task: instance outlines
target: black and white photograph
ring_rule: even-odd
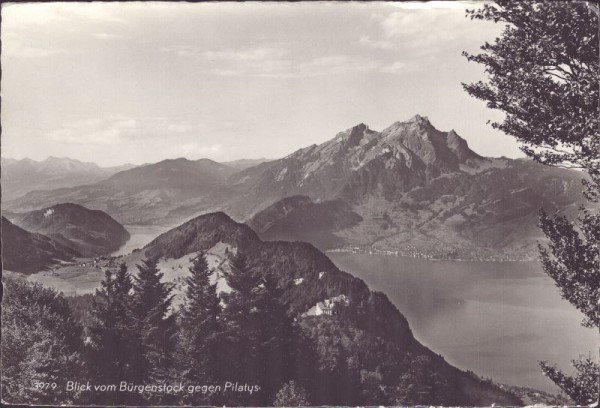
[[[2,272],[1,333],[1,401],[5,405],[179,407],[439,406],[444,407],[598,406],[600,369],[600,102],[599,5],[591,1],[298,1],[182,2],[172,1],[4,2],[1,6],[1,250]]]

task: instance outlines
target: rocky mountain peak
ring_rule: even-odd
[[[408,149],[419,157],[425,164],[439,167],[441,171],[450,170],[458,170],[458,164],[468,159],[481,158],[469,148],[467,142],[454,131],[444,132],[437,129],[432,125],[428,118],[417,114],[409,120],[402,122],[396,122],[381,132],[386,141],[392,145],[397,144],[402,146]]]
[[[356,127],[351,128],[348,137],[348,141],[350,146],[354,146],[359,145],[361,140],[369,133],[369,129],[368,126],[363,123],[359,123],[361,124],[354,126]]]
[[[417,114],[407,121],[407,123],[413,123],[423,125],[427,125],[431,126],[431,122],[429,120],[427,116],[422,116],[418,114]]]

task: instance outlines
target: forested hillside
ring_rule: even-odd
[[[69,203],[62,203],[53,206],[25,213],[13,215],[13,219],[16,224],[29,231],[43,234],[50,237],[64,245],[69,247],[86,257],[107,255],[116,250],[130,239],[130,235],[124,227],[103,211],[88,209],[80,205]]]
[[[470,373],[459,370],[415,340],[406,320],[382,293],[370,291],[363,281],[341,271],[322,253],[308,243],[262,242],[247,225],[236,223],[223,213],[212,213],[194,219],[160,236],[142,250],[146,258],[138,262],[137,271],[127,270],[125,264],[108,271],[97,294],[69,302],[75,314],[62,305],[59,313],[49,309],[47,313],[72,328],[56,337],[71,346],[53,350],[56,354],[53,366],[29,367],[33,363],[25,356],[34,350],[50,353],[49,345],[32,340],[24,346],[23,352],[5,361],[7,369],[34,373],[29,381],[51,381],[61,384],[73,378],[72,363],[81,371],[77,378],[97,384],[165,385],[184,384],[184,391],[150,389],[143,392],[111,390],[66,394],[61,390],[39,394],[3,382],[4,399],[8,402],[63,402],[147,405],[238,405],[266,406],[275,404],[295,405],[304,400],[309,405],[489,405],[493,403],[519,405],[519,399]],[[42,309],[54,291],[20,281],[8,281],[2,319],[8,319],[27,301]],[[163,274],[158,267],[158,258],[180,258],[185,255],[194,258],[185,281],[183,304],[173,306],[174,284],[162,280]],[[13,339],[2,345],[4,354],[23,340],[42,316],[3,325],[3,338]],[[228,244],[228,267],[219,271],[209,267],[203,254],[217,244]],[[217,290],[216,273],[226,281],[227,290]],[[316,306],[328,308],[324,313],[314,313]],[[48,327],[49,335],[62,326]],[[67,305],[55,292],[56,302]],[[202,385],[215,387],[203,390]]]
[[[3,216],[2,218],[2,265],[3,269],[19,272],[28,273],[33,273],[47,268],[64,261],[70,261],[75,257],[80,256],[80,253],[66,245],[41,234],[33,233],[27,231],[13,224]]]

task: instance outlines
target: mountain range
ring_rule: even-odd
[[[112,167],[101,167],[94,163],[86,162],[68,158],[58,158],[52,156],[42,161],[35,161],[27,158],[19,160],[7,158],[1,158],[1,170],[2,194],[3,200],[11,200],[35,190],[50,190],[87,184],[102,180],[120,171],[131,169],[135,165],[128,164]]]
[[[92,184],[49,191],[32,191],[17,199],[3,203],[5,210],[21,209],[30,210],[66,202],[77,203],[86,207],[104,211],[123,224],[143,224],[164,223],[172,220],[168,213],[184,205],[188,200],[197,204],[207,197],[220,191],[226,183],[229,176],[235,172],[235,168],[206,159],[194,161],[181,158],[165,160],[158,163],[144,165],[125,171],[119,172],[104,180]]]
[[[304,147],[281,159],[255,163],[243,162],[242,167],[215,162],[207,159],[192,161],[183,158],[145,165],[120,172],[104,180],[91,184],[48,191],[32,191],[16,199],[3,201],[3,209],[10,211],[32,210],[64,202],[70,202],[105,211],[122,224],[151,224],[174,225],[204,212],[223,211],[239,221],[249,222],[264,239],[308,240],[322,249],[358,248],[437,257],[520,259],[532,257],[537,253],[537,241],[544,238],[537,227],[538,212],[541,207],[549,211],[575,212],[582,199],[580,172],[544,166],[525,159],[487,158],[476,154],[454,130],[440,131],[425,117],[417,115],[406,121],[396,122],[379,132],[362,123],[339,133],[325,143]]]

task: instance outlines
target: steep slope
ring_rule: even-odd
[[[441,132],[434,128],[427,118],[417,115],[408,121],[395,123],[381,132],[374,131],[362,123],[338,134],[332,139],[319,145],[313,145],[295,152],[285,158],[247,169],[232,176],[231,184],[239,186],[244,198],[235,203],[234,209],[244,214],[257,211],[267,199],[278,199],[292,195],[306,195],[314,199],[325,200],[342,197],[354,201],[362,201],[366,196],[374,195],[393,200],[400,194],[418,186],[422,186],[441,174],[458,171],[461,165],[470,166],[483,159],[468,148],[467,143],[453,131]]]
[[[585,202],[581,194],[581,175],[577,172],[543,166],[528,160],[492,159],[481,159],[478,168],[470,167],[460,171],[445,174],[399,195],[395,200],[368,194],[363,202],[352,202],[351,210],[362,218],[361,222],[348,226],[304,224],[296,236],[290,227],[285,239],[307,239],[312,242],[314,234],[335,236],[337,240],[330,240],[328,245],[321,248],[329,249],[337,247],[362,247],[370,250],[397,251],[401,254],[440,258],[499,259],[528,259],[537,255],[537,243],[545,239],[537,225],[539,209],[543,208],[550,213],[557,211],[568,214],[575,214],[580,203]],[[255,215],[261,219],[257,231],[262,232],[262,225],[268,225],[270,216],[280,225],[294,225],[293,219],[285,220],[295,214],[280,213],[275,215],[269,210]],[[272,208],[282,206],[277,201]]]
[[[407,368],[404,363],[408,359],[414,362],[421,355],[427,362],[428,370],[441,378],[439,387],[443,387],[447,404],[466,405],[487,405],[494,403],[511,405],[520,404],[519,400],[496,387],[449,365],[442,357],[432,352],[415,340],[405,318],[382,293],[370,291],[363,281],[337,269],[326,256],[310,244],[299,242],[263,242],[248,226],[234,222],[225,213],[211,213],[193,219],[174,229],[163,234],[142,249],[146,256],[165,259],[180,258],[221,245],[227,245],[233,251],[241,251],[247,255],[250,266],[261,273],[270,274],[277,277],[282,291],[281,300],[290,305],[290,313],[300,320],[307,336],[311,336],[320,344],[335,342],[338,352],[353,356],[354,369],[366,373],[386,372],[379,382],[380,392],[376,395],[362,397],[367,405],[387,404]],[[346,295],[350,303],[339,313],[332,316],[301,316],[319,301],[339,295]],[[342,333],[360,338],[360,343],[351,341],[341,343],[336,340]],[[317,404],[335,404],[323,394]],[[368,387],[361,382],[359,387]]]
[[[1,167],[1,173],[3,200],[11,200],[35,190],[49,190],[93,183],[103,180],[120,171],[129,169],[135,166],[129,164],[112,167],[101,167],[93,163],[82,162],[74,159],[50,157],[43,161],[36,161],[29,159],[18,160],[2,158]]]
[[[46,269],[52,265],[65,261],[69,261],[81,255],[71,248],[43,235],[29,232],[13,224],[4,217],[2,217],[2,232],[1,236],[2,246],[2,266],[3,270],[7,270],[25,273],[34,273]]]
[[[329,248],[341,245],[343,241],[332,232],[355,226],[363,218],[353,211],[349,204],[340,199],[315,203],[308,196],[290,196],[279,201],[253,216],[247,224],[265,240],[297,240],[309,242],[320,248]]]
[[[186,199],[196,205],[223,187],[228,176],[232,174],[235,170],[225,165],[206,159],[194,161],[181,158],[141,166],[120,172],[105,180],[94,184],[45,192],[31,192],[20,198],[3,204],[6,210],[28,210],[65,202],[76,203],[87,207],[104,211],[120,222],[126,224],[138,224],[166,222],[168,212],[174,208],[186,205]]]
[[[124,227],[104,212],[97,210],[90,210],[80,205],[69,203],[65,203],[19,215],[12,220],[19,226],[29,231],[40,233],[52,238],[66,246],[70,247],[84,256],[90,257],[110,254],[129,240],[130,236]]]

